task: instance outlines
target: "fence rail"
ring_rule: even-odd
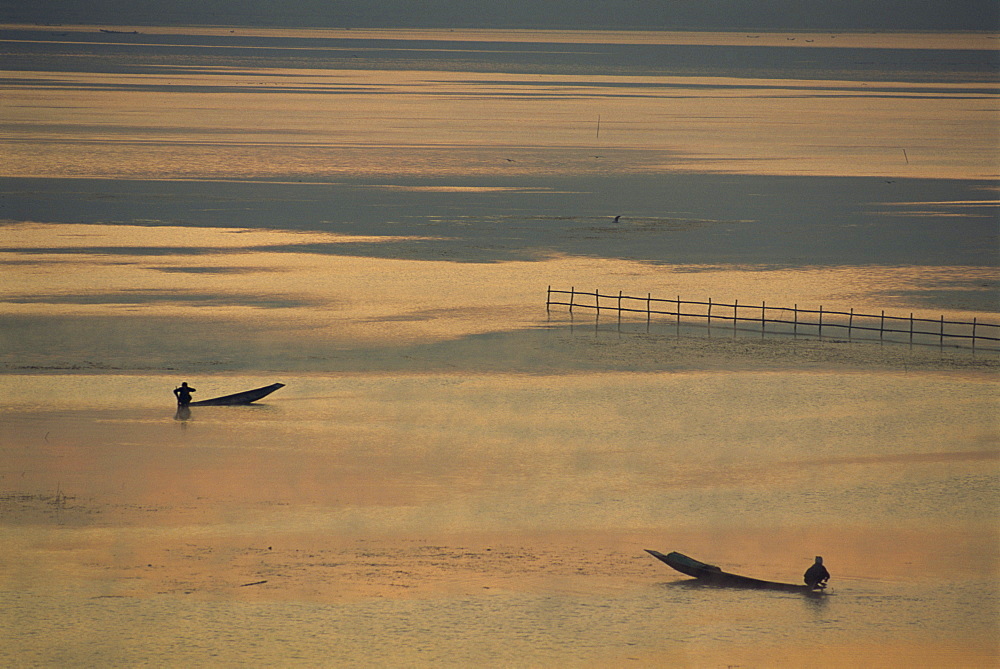
[[[766,332],[768,324],[779,324],[792,327],[792,334],[808,334],[812,327],[821,338],[824,329],[846,331],[849,340],[855,331],[877,332],[881,340],[888,334],[907,335],[911,344],[917,338],[930,337],[943,345],[945,339],[966,340],[975,348],[978,342],[1000,342],[1000,325],[982,322],[975,318],[970,321],[946,320],[943,314],[938,319],[915,317],[912,312],[907,316],[889,315],[883,309],[878,315],[855,312],[853,308],[847,311],[799,308],[797,304],[790,307],[768,306],[765,301],[760,304],[740,304],[737,299],[732,303],[683,300],[678,295],[676,299],[653,298],[651,294],[641,297],[618,294],[603,294],[598,291],[556,290],[548,286],[546,308],[549,312],[552,306],[567,306],[570,314],[576,309],[593,310],[599,318],[602,311],[616,312],[620,323],[623,314],[645,315],[647,323],[651,323],[654,315],[673,316],[679,326],[684,318],[705,320],[710,329],[714,323],[724,326],[730,324],[735,331],[740,323],[759,323],[762,335]]]

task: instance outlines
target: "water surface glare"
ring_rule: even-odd
[[[375,657],[407,664],[500,664],[599,663],[632,656],[691,664],[760,657],[793,667],[809,649],[836,648],[854,659],[887,642],[895,665],[913,643],[970,667],[995,652],[996,562],[982,559],[996,542],[997,424],[988,417],[997,397],[988,378],[929,373],[866,374],[749,371],[537,376],[469,375],[281,376],[288,385],[259,407],[195,407],[189,420],[177,422],[155,397],[172,379],[160,376],[5,376],[3,425],[6,535],[6,616],[17,630],[7,647],[38,661],[84,663],[100,657],[119,665],[168,652],[180,662],[323,663],[334,646],[337,665],[362,666]],[[823,553],[836,576],[831,594],[818,601],[792,595],[695,587],[641,552],[650,547],[687,551],[746,573],[795,583],[815,552]],[[143,633],[95,643],[100,630],[129,616],[144,620]],[[261,383],[254,379],[226,376],[198,384],[209,393]],[[200,629],[199,642],[182,650],[168,640]],[[49,632],[67,635],[58,649],[36,640]],[[62,602],[59,618],[42,614],[55,600]],[[950,399],[947,415],[934,410],[943,395]]]
[[[1000,663],[998,347],[777,331],[631,314],[622,319],[546,305],[548,288],[654,298],[877,314],[998,324],[997,41],[989,34],[745,34],[596,31],[386,31],[0,26],[0,528],[1,664],[12,666],[369,666],[988,667]],[[703,587],[653,559],[643,549],[676,550],[749,576],[797,584],[818,553],[834,575],[827,595]],[[255,406],[176,408],[170,391],[186,380],[202,399],[280,382],[287,385]]]

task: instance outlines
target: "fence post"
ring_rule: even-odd
[[[571,287],[570,296],[571,294],[569,305],[569,313],[572,314],[573,312],[574,301],[575,295],[575,287]]]

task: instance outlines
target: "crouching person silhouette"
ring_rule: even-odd
[[[173,390],[173,392],[177,398],[178,406],[185,407],[192,401],[192,397],[191,393],[196,392],[196,389],[188,386],[186,382],[182,382],[181,386]]]
[[[829,572],[823,564],[823,557],[817,556],[814,564],[807,569],[804,575],[805,584],[812,589],[820,589],[825,588],[830,577]]]

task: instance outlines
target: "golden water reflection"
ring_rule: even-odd
[[[207,620],[265,604],[246,621],[257,630],[287,605],[309,620],[345,620],[331,631],[343,663],[354,667],[368,656],[355,646],[364,637],[376,652],[405,663],[420,663],[420,639],[450,648],[454,658],[475,658],[484,635],[499,634],[522,660],[550,657],[512,632],[481,629],[469,612],[489,607],[490,620],[532,625],[559,658],[581,639],[601,639],[579,659],[686,656],[695,666],[720,656],[797,658],[805,648],[840,648],[852,658],[883,642],[888,666],[911,656],[900,645],[919,642],[930,656],[977,663],[994,652],[993,617],[987,584],[995,580],[997,424],[989,417],[996,393],[989,379],[948,374],[873,374],[787,372],[573,375],[283,375],[287,386],[260,407],[195,407],[183,426],[172,420],[169,392],[176,378],[152,375],[5,375],[1,431],[6,491],[0,502],[7,541],[0,588],[18,593],[4,610],[37,631],[57,623],[20,602],[61,601],[65,620],[82,615],[74,601],[88,602],[98,616],[115,616],[119,600],[131,610],[154,608]],[[692,588],[641,551],[646,547],[687,552],[749,574],[796,582],[815,552],[822,552],[834,574],[833,596],[804,620],[796,598]],[[418,608],[429,624],[387,651],[384,636],[347,622],[377,601],[383,626]],[[123,640],[121,652],[158,655],[171,618],[148,610],[143,638]],[[197,382],[207,394],[258,385],[261,377],[218,376]],[[30,657],[52,657],[29,636],[16,632],[12,644]],[[652,634],[650,623],[683,608],[671,634]],[[239,654],[275,660],[283,650],[279,643]],[[539,597],[570,616],[523,609]],[[770,612],[766,625],[739,623],[751,611]],[[78,625],[81,643],[109,621]],[[813,626],[826,631],[819,641],[797,638]],[[564,627],[570,619],[588,620],[589,632]],[[309,641],[302,642],[308,660],[320,657]]]
[[[548,222],[527,206],[495,217],[517,228],[518,254],[454,252],[435,231],[474,227],[493,215],[452,202],[451,229],[426,216],[392,234],[346,233],[311,210],[308,224],[281,218],[250,229],[240,216],[263,201],[201,200],[191,207],[222,207],[212,229],[170,221],[197,183],[336,184],[362,178],[357,199],[377,203],[386,193],[518,196],[590,188],[570,179],[510,186],[505,176],[601,177],[686,171],[859,176],[973,178],[996,177],[995,83],[872,81],[554,73],[460,72],[433,69],[257,68],[244,66],[148,67],[114,73],[10,70],[0,73],[4,176],[72,178],[87,201],[109,200],[81,226],[71,205],[44,216],[45,183],[17,180],[37,207],[0,226],[0,330],[0,519],[7,547],[0,555],[5,651],[37,665],[167,664],[485,666],[615,666],[643,659],[653,665],[866,666],[987,666],[996,659],[998,422],[995,355],[844,342],[790,342],[602,331],[594,318],[544,312],[545,287],[833,309],[864,308],[996,320],[987,306],[950,299],[940,311],[921,301],[929,292],[983,291],[996,282],[994,269],[965,262],[967,247],[941,264],[873,264],[878,250],[851,248],[847,217],[821,232],[846,248],[822,268],[796,248],[796,266],[653,263],[615,257],[620,237],[649,229],[698,230],[710,248],[721,227],[753,223],[742,210],[760,185],[741,182],[728,213],[690,213],[656,200],[624,229],[601,210],[538,241],[531,230]],[[679,550],[751,575],[796,582],[818,552],[834,572],[834,595],[818,600],[694,588],[643,553],[644,549]],[[792,35],[361,32],[363,38],[432,40],[446,51],[454,38],[565,43],[780,44]],[[923,201],[912,183],[890,203],[857,201],[873,217],[934,215],[956,221],[955,236],[978,240],[990,200]],[[796,35],[796,51],[807,52],[806,39],[863,47],[992,49],[986,36]],[[211,397],[279,381],[288,385],[257,407],[195,407],[178,421],[170,389],[183,379]],[[244,35],[352,38],[346,31],[241,31]],[[376,212],[384,233],[412,204],[396,200]],[[588,241],[573,256],[543,242],[566,232]],[[139,179],[169,180],[171,189],[137,196],[129,187]],[[493,248],[495,231],[474,231],[461,244]],[[228,35],[224,30],[149,29],[149,33]],[[87,179],[121,179],[110,196]],[[315,207],[352,205],[329,196]]]
[[[254,330],[294,333],[303,347],[311,340],[331,345],[430,342],[537,325],[545,321],[546,285],[566,291],[584,276],[593,284],[576,289],[671,298],[679,294],[686,300],[739,300],[741,304],[837,308],[893,308],[933,319],[946,312],[949,317],[995,322],[991,314],[953,310],[930,310],[905,300],[907,292],[938,284],[992,281],[991,269],[950,267],[804,267],[800,268],[664,266],[626,260],[552,256],[526,262],[482,263],[435,262],[311,253],[308,245],[408,243],[428,239],[419,237],[372,237],[293,231],[94,225],[17,224],[0,227],[1,260],[18,263],[18,271],[7,275],[0,301],[3,313],[9,316],[237,321]],[[886,296],[887,288],[895,291],[897,303]],[[556,308],[556,317],[566,317],[565,308]],[[288,249],[277,254],[271,247]]]
[[[739,174],[873,176],[937,178],[992,178],[996,176],[996,86],[989,84],[777,80],[713,77],[567,75],[387,70],[243,70],[224,67],[200,67],[190,73],[104,74],[81,72],[2,72],[0,82],[4,94],[5,176],[148,178],[336,178],[340,176],[507,176],[609,173],[726,172]]]

